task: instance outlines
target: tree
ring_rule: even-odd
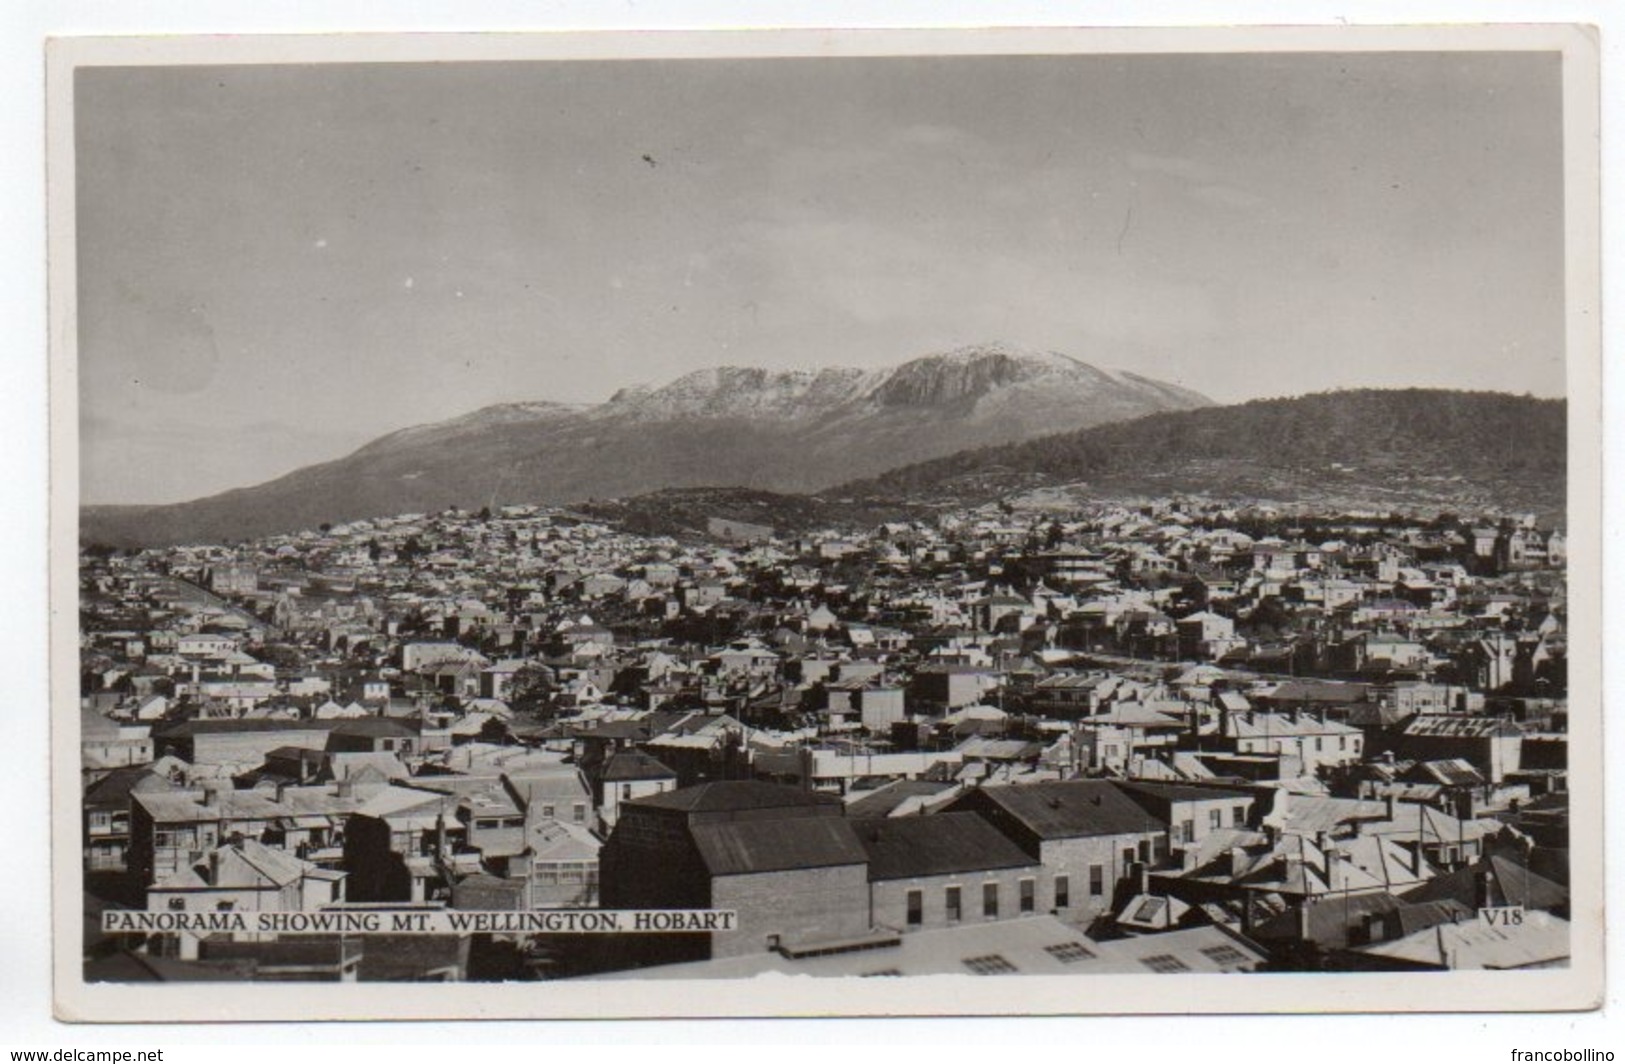
[[[508,688],[508,703],[516,712],[539,713],[551,697],[554,685],[552,672],[539,664],[531,663],[523,666],[514,673]]]

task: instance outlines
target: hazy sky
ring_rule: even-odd
[[[660,382],[702,365],[882,365],[965,343],[1002,339],[1174,381],[1224,401],[1350,386],[1454,386],[1562,395],[1563,263],[1559,60],[1553,53],[588,62],[82,70],[76,88],[84,501],[173,501],[255,482],[344,452],[386,431],[513,399],[598,400],[629,383]]]

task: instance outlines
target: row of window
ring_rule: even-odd
[[[1186,843],[1195,842],[1195,831],[1196,820],[1188,818],[1177,825],[1174,834],[1176,842]],[[1208,811],[1209,830],[1216,831],[1222,829],[1225,825],[1224,810],[1215,808]],[[1230,808],[1230,827],[1243,827],[1245,823],[1246,807],[1242,805],[1237,805]]]
[[[981,912],[985,919],[997,919],[1001,914],[1001,892],[999,882],[983,883],[981,890]],[[944,887],[944,906],[947,922],[952,923],[961,921],[964,917],[963,888],[957,885]],[[1017,882],[1017,909],[1020,914],[1033,914],[1036,909],[1036,880],[1024,877]],[[924,923],[924,890],[912,889],[905,894],[906,920],[908,926],[916,927]],[[1053,880],[1055,909],[1065,909],[1071,906],[1070,876],[1058,875]],[[1102,865],[1091,865],[1089,871],[1089,893],[1092,898],[1100,898],[1105,892],[1105,871]]]
[[[597,886],[599,881],[599,868],[597,862],[556,862],[534,865],[532,871],[532,881],[539,886]]]

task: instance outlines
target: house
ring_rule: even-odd
[[[1034,901],[1039,911],[1054,912],[1071,922],[1082,924],[1114,909],[1139,868],[1161,861],[1167,854],[1168,829],[1109,780],[1077,780],[983,787],[969,791],[946,806],[946,812],[970,811],[982,816],[1043,867],[1046,892]]]
[[[523,860],[509,861],[509,872],[523,874],[526,887],[526,904],[530,909],[591,908],[598,904],[600,871],[599,856],[602,844],[596,836],[580,825],[558,820],[541,819],[531,822],[526,831],[527,846]]]
[[[130,839],[131,795],[136,792],[155,791],[169,792],[181,789],[175,778],[184,766],[174,758],[157,763],[114,769],[87,787],[82,798],[84,855],[86,873],[121,873],[127,870],[127,854]]]
[[[1518,923],[1497,924],[1471,917],[1452,923],[1442,923],[1396,939],[1379,942],[1350,951],[1342,959],[1358,970],[1385,971],[1489,970],[1494,971],[1535,970],[1568,966],[1571,953],[1571,929],[1568,921],[1544,911],[1525,912]]]
[[[863,937],[869,933],[867,855],[850,831],[839,798],[756,781],[718,781],[624,802],[615,828],[600,853],[602,907],[620,909],[657,908],[732,909],[738,913],[737,931],[657,936],[625,944],[643,960],[691,960],[765,950],[772,941],[793,943]]]
[[[82,710],[80,731],[81,765],[85,770],[100,771],[149,763],[154,760],[155,748],[150,725],[121,723],[90,710]]]
[[[985,692],[997,685],[997,674],[993,669],[978,665],[942,664],[923,666],[916,670],[912,682],[911,693],[922,706],[934,712],[945,712],[981,702]]]
[[[159,756],[172,755],[191,765],[258,765],[274,749],[285,746],[324,748],[334,722],[286,720],[211,720],[199,719],[178,722],[153,728],[155,751]]]
[[[1283,776],[1294,774],[1311,775],[1326,767],[1358,764],[1361,760],[1366,736],[1358,729],[1330,719],[1325,715],[1301,712],[1274,713],[1248,711],[1240,713],[1222,712],[1219,735],[1202,737],[1202,745],[1211,748],[1221,748],[1240,755],[1271,755],[1293,765],[1296,772],[1282,771]]]
[[[1423,760],[1442,760],[1459,758],[1474,766],[1491,784],[1500,784],[1508,773],[1515,773],[1520,769],[1524,733],[1516,723],[1491,717],[1470,717],[1459,715],[1420,715],[1409,721],[1394,741],[1395,756]]]
[[[352,901],[423,903],[450,896],[450,884],[437,858],[455,852],[461,845],[464,826],[455,816],[456,796],[403,786],[390,786],[372,794],[359,804],[347,822],[344,840],[344,867],[350,871],[349,893]]]
[[[239,637],[217,633],[196,632],[180,636],[176,641],[175,652],[185,658],[206,659],[222,659],[238,651],[240,646]]]
[[[1213,660],[1220,658],[1233,649],[1246,645],[1246,641],[1236,637],[1234,620],[1206,610],[1185,616],[1175,621],[1180,657]]]
[[[328,730],[325,748],[330,752],[357,752],[390,753],[400,757],[410,756],[418,751],[419,731],[402,720],[383,717],[366,717],[339,720]]]
[[[131,791],[129,869],[140,883],[150,884],[195,864],[203,855],[235,836],[256,840],[292,852],[302,847],[317,864],[340,864],[344,831],[351,814],[363,803],[356,785],[346,782],[319,787],[280,787],[273,790],[231,790],[215,785],[181,791],[139,790]]]
[[[1038,860],[1021,849],[984,818],[971,811],[851,822],[852,829],[868,858],[869,906],[874,925],[885,930],[910,932],[964,923],[1017,918],[1038,913],[1039,884],[1043,870]]]
[[[196,913],[286,911],[312,911],[345,901],[345,872],[323,868],[240,835],[235,835],[206,851],[196,863],[178,868],[153,882],[147,889],[147,909],[156,911]],[[200,938],[191,932],[176,932],[181,959],[197,959]]]
[[[1169,825],[1171,849],[1197,842],[1222,829],[1247,827],[1252,818],[1254,796],[1249,792],[1224,788],[1134,780],[1126,780],[1115,784],[1125,795],[1161,822]]]
[[[621,803],[664,793],[677,789],[677,774],[654,757],[640,750],[620,750],[611,755],[598,774],[597,792],[599,819],[602,830],[607,833],[613,829],[618,818]]]

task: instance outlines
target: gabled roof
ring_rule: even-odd
[[[604,782],[623,782],[647,780],[676,779],[676,773],[653,756],[639,750],[622,750],[613,755],[606,763],[602,775]]]
[[[869,879],[875,881],[1032,866],[1037,862],[979,815],[970,812],[862,821],[850,825],[869,859]]]
[[[366,717],[341,720],[334,724],[331,730],[332,734],[371,737],[399,738],[418,736],[418,730],[411,727],[396,718],[378,717]]]

